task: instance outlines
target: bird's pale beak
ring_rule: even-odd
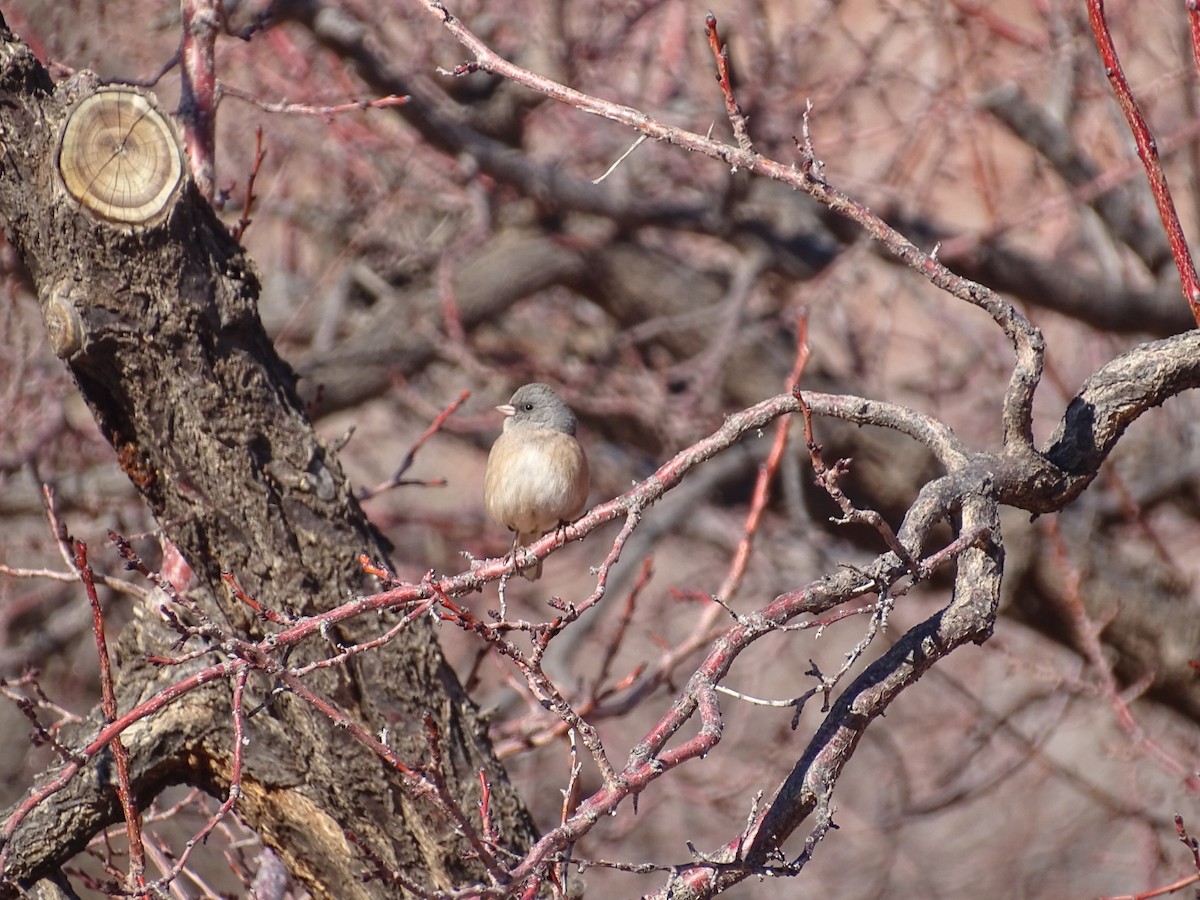
[[[494,407],[497,411],[501,412],[504,416],[509,417],[515,415],[516,411],[515,407],[510,404],[505,404]]]

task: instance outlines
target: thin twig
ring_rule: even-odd
[[[269,113],[303,115],[320,117],[328,121],[341,114],[350,112],[393,107],[407,104],[412,98],[408,96],[399,96],[394,94],[369,100],[348,101],[340,104],[322,106],[284,101],[266,101],[252,94],[222,82],[219,87],[222,98],[228,96],[247,102],[264,111]]]
[[[138,897],[147,896],[145,876],[145,849],[142,839],[140,815],[129,773],[129,757],[127,749],[118,734],[113,737],[111,744],[118,782],[117,793],[125,819],[130,851],[130,867],[126,887]],[[106,722],[110,724],[118,718],[118,709],[109,654],[105,635],[103,613],[96,589],[92,570],[88,562],[86,543],[74,540],[74,563],[84,586],[93,614],[93,628],[99,662],[103,712]]]
[[[721,43],[718,33],[716,17],[711,12],[706,15],[705,21],[706,35],[717,66],[717,79],[723,94],[727,114],[739,147],[745,152],[753,152],[753,145],[749,137],[746,117],[735,98],[730,76],[728,48]]]
[[[254,187],[266,155],[266,151],[263,145],[263,130],[261,126],[257,126],[255,130],[255,150],[254,159],[249,173],[244,197],[242,214],[232,230],[233,241],[241,243],[247,229],[252,222],[251,213],[253,204],[257,197],[254,193]]]
[[[1157,143],[1134,97],[1121,65],[1108,25],[1103,0],[1086,0],[1089,19],[1107,75],[1135,142],[1139,157],[1142,161],[1172,254],[1181,279],[1183,293],[1192,310],[1194,318],[1200,324],[1200,283],[1161,163]],[[1189,15],[1189,27],[1195,48],[1199,26],[1192,11]]]
[[[373,487],[361,489],[357,496],[360,501],[369,499],[379,494],[410,482],[404,481],[403,476],[413,464],[417,453],[427,441],[443,427],[446,422],[472,394],[469,390],[463,390],[458,397],[443,409],[410,447],[394,475],[389,479]],[[445,484],[444,479],[439,482],[420,482],[420,484],[431,486],[440,486]]]
[[[597,185],[601,183],[609,177],[625,159],[629,157],[641,144],[647,140],[646,135],[640,135],[633,143],[622,155],[616,159],[602,175],[591,181],[592,185]]]

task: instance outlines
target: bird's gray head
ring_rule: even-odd
[[[508,404],[495,407],[507,416],[504,425],[505,431],[513,428],[548,429],[572,435],[576,432],[577,422],[575,414],[558,396],[551,387],[542,383],[531,383],[520,387],[512,396]]]

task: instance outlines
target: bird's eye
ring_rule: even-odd
[[[528,402],[524,405],[524,409],[527,411],[531,411],[534,409],[534,405],[532,403]]]

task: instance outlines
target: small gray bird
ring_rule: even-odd
[[[491,448],[485,473],[484,498],[486,509],[491,518],[514,533],[513,552],[554,528],[577,517],[583,510],[590,487],[590,474],[585,453],[575,437],[577,422],[575,414],[547,384],[531,383],[518,388],[507,404],[495,408],[506,416],[501,434]],[[522,575],[532,581],[542,576],[542,563],[540,559],[536,565],[521,570]]]

